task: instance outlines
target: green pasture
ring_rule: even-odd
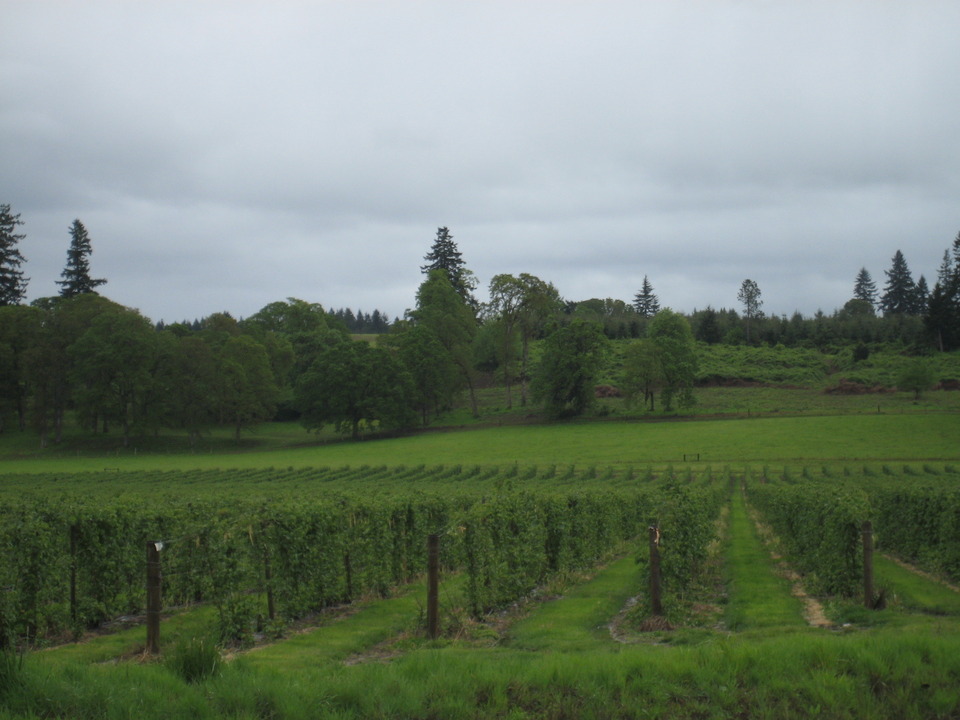
[[[4,472],[78,472],[82,471],[270,467],[313,467],[350,465],[525,464],[573,464],[621,466],[688,462],[695,459],[702,463],[807,463],[821,461],[940,461],[960,458],[960,413],[743,418],[730,420],[588,421],[549,425],[508,425],[457,431],[433,431],[407,437],[321,444],[289,445],[258,450],[212,453],[141,453],[130,449],[92,457],[85,454],[20,458],[8,456],[1,464]]]

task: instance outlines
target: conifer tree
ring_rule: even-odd
[[[478,303],[472,293],[476,286],[472,273],[465,266],[462,256],[447,227],[440,227],[430,251],[424,258],[428,263],[421,267],[421,272],[428,276],[432,270],[443,270],[446,274],[450,283],[465,302],[476,311]]]
[[[68,297],[95,292],[95,288],[106,283],[106,279],[91,279],[89,272],[89,256],[92,252],[92,246],[86,229],[79,219],[75,219],[70,229],[71,243],[68,250],[66,267],[61,275],[64,279],[56,282],[61,286],[60,296]]]
[[[868,301],[873,307],[877,302],[877,290],[876,285],[866,268],[862,267],[856,278],[853,293],[854,299]]]
[[[891,270],[884,271],[888,279],[882,296],[880,300],[880,306],[885,316],[900,314],[914,314],[917,305],[916,298],[917,288],[902,252],[898,248],[892,260]]]
[[[0,208],[0,306],[19,305],[25,296],[28,279],[24,277],[20,267],[25,261],[17,246],[20,241],[24,239],[26,235],[16,233],[16,226],[23,224],[19,214],[12,214],[10,204],[2,204]]]
[[[660,309],[659,301],[657,295],[653,293],[653,287],[645,274],[641,289],[635,296],[634,303],[634,307],[640,315],[646,318],[654,317]]]
[[[942,263],[938,271],[938,279],[926,303],[924,320],[928,333],[941,351],[960,348],[960,233],[958,233],[951,250],[945,250]]]
[[[914,293],[912,314],[921,315],[925,313],[927,308],[927,304],[930,296],[930,292],[925,277],[921,275],[916,284]]]

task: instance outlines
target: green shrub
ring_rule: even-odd
[[[222,660],[219,649],[215,644],[207,640],[195,638],[178,644],[169,658],[166,664],[171,671],[187,683],[197,683],[220,674],[222,664]]]
[[[218,608],[219,612],[219,632],[220,640],[225,646],[242,647],[247,647],[253,644],[253,635],[257,615],[254,597],[238,594],[234,594],[221,603]]]

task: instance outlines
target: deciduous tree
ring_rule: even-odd
[[[442,409],[451,407],[454,393],[460,382],[460,372],[456,363],[452,361],[448,351],[430,328],[422,325],[414,325],[395,335],[386,336],[385,344],[395,348],[412,382],[412,402],[419,412],[423,426],[428,425],[430,413],[437,415]]]
[[[671,410],[673,399],[677,398],[679,406],[684,408],[694,405],[693,388],[698,368],[695,341],[689,324],[685,317],[667,308],[655,315],[648,328],[648,337],[656,349],[656,355],[659,362],[662,381],[661,395],[665,410]]]
[[[72,372],[76,355],[70,353],[70,348],[86,331],[101,313],[116,310],[123,307],[94,293],[67,298],[42,298],[31,303],[43,313],[34,342],[26,354],[27,378],[32,396],[31,421],[40,435],[41,446],[45,446],[52,430],[54,443],[61,442],[65,415],[73,391]]]
[[[238,443],[243,429],[256,425],[272,417],[278,401],[279,391],[274,379],[266,349],[249,335],[238,335],[228,338],[219,350],[217,376],[215,391],[221,423],[233,425]]]
[[[521,311],[524,297],[524,286],[517,278],[508,274],[500,274],[493,277],[489,285],[490,301],[487,306],[489,320],[495,328],[495,348],[497,360],[502,373],[506,391],[506,408],[512,408],[512,385],[515,374],[514,367],[517,360],[518,348],[517,337]]]
[[[119,423],[122,427],[124,446],[128,446],[131,431],[140,419],[141,400],[147,393],[152,380],[151,372],[156,351],[156,337],[152,324],[135,310],[117,306],[99,313],[88,328],[68,350],[72,365],[71,378],[74,384],[73,399],[78,415],[94,429],[100,420],[106,429],[107,423]]]
[[[36,307],[18,306],[0,306],[0,433],[5,429],[7,416],[14,415],[19,429],[24,430],[26,426],[28,402],[27,364],[28,352],[34,343],[40,329],[41,313]]]
[[[521,345],[520,355],[521,359],[520,375],[521,385],[521,406],[527,406],[528,384],[530,374],[530,350],[532,341],[541,334],[548,322],[560,312],[561,300],[558,292],[552,284],[530,274],[520,273],[519,282],[522,288],[522,298],[519,310],[519,325]]]
[[[553,417],[573,416],[581,414],[594,403],[597,377],[608,355],[609,341],[597,324],[575,318],[570,324],[558,328],[544,340],[541,360],[535,371],[532,386],[534,397],[543,402],[547,413]]]
[[[760,308],[762,305],[761,292],[757,283],[750,279],[745,279],[742,283],[739,291],[737,297],[744,307],[744,315],[746,335],[746,340],[748,344],[751,342],[751,327],[755,319],[760,318]]]
[[[643,405],[652,412],[655,408],[655,393],[661,388],[663,381],[663,376],[657,348],[651,340],[646,338],[633,341],[626,348],[620,382],[620,387],[623,393],[627,407],[631,407],[642,397]]]
[[[359,439],[362,427],[389,429],[410,426],[412,418],[412,382],[405,369],[392,353],[363,342],[350,341],[332,346],[322,353],[311,368],[300,380],[297,387],[297,396],[303,424],[310,429],[319,429],[330,422],[341,432],[349,432],[353,439]]]
[[[456,291],[450,282],[446,273],[441,270],[433,270],[417,291],[417,307],[409,314],[414,323],[428,328],[446,349],[449,360],[457,369],[457,389],[466,387],[469,392],[474,416],[479,415],[475,390],[473,359],[473,341],[477,331],[477,324],[473,310]]]
[[[934,371],[929,361],[925,358],[912,358],[907,363],[898,376],[897,385],[900,390],[913,392],[915,401],[919,399],[924,391],[929,390],[934,383]]]
[[[179,336],[169,330],[161,333],[158,338],[158,360],[153,376],[153,389],[160,425],[186,431],[192,446],[196,444],[202,431],[216,422],[218,381],[217,374],[217,360],[210,345],[194,334]]]

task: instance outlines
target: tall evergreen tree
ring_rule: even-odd
[[[437,231],[437,235],[429,253],[423,257],[428,263],[421,267],[421,272],[426,275],[435,270],[441,270],[445,272],[450,283],[464,301],[476,311],[478,303],[472,293],[476,286],[472,273],[465,266],[462,256],[447,227],[440,227]]]
[[[898,249],[892,259],[891,269],[886,271],[887,283],[880,301],[880,306],[885,316],[901,314],[914,314],[916,307],[916,286],[902,252]]]
[[[749,344],[751,340],[751,327],[754,320],[760,317],[760,308],[762,305],[761,292],[757,283],[750,279],[745,279],[742,284],[737,296],[738,300],[743,303],[746,332],[746,340]]]
[[[853,298],[859,300],[867,301],[872,305],[876,305],[877,299],[877,287],[870,274],[865,267],[862,267],[856,278],[853,293]]]
[[[948,285],[953,275],[953,266],[950,251],[948,248],[944,252],[941,264],[938,269],[937,283],[944,287]]]
[[[916,284],[914,293],[912,314],[922,315],[926,312],[929,299],[930,293],[925,277],[921,275]]]
[[[28,279],[24,277],[20,267],[25,261],[17,246],[20,241],[24,239],[26,235],[16,233],[16,226],[23,224],[19,214],[12,214],[10,204],[2,204],[0,208],[0,306],[19,305],[25,296]]]
[[[634,307],[640,315],[646,318],[654,317],[660,309],[659,301],[657,295],[653,293],[653,287],[645,274],[641,289],[635,296],[634,303]]]
[[[960,232],[952,244],[952,256],[950,250],[945,251],[942,263],[938,272],[938,280],[926,303],[924,320],[928,333],[941,351],[957,349],[960,345]]]
[[[61,275],[64,279],[56,282],[61,286],[60,296],[68,297],[95,292],[95,288],[107,283],[106,279],[94,279],[90,277],[89,262],[89,257],[92,252],[92,246],[86,229],[79,219],[75,219],[70,229],[71,243],[68,250],[66,266]]]

